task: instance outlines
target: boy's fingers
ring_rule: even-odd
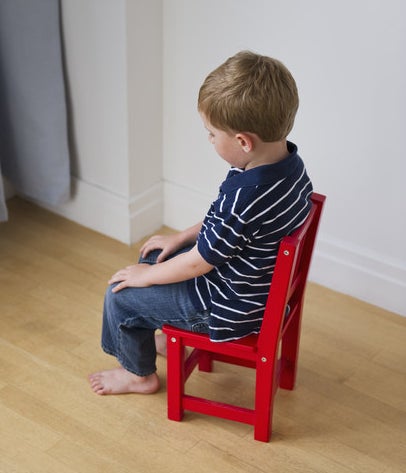
[[[124,282],[120,282],[122,283],[117,284],[112,290],[113,293],[117,293],[118,292],[125,287],[124,284]]]
[[[150,252],[155,250],[157,249],[161,249],[161,247],[159,245],[150,243],[147,243],[141,248],[140,253],[143,258],[147,257],[147,256]]]
[[[159,263],[165,260],[166,254],[163,250],[158,256],[156,259],[156,262]]]

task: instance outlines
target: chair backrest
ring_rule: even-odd
[[[285,329],[294,318],[298,318],[300,323],[305,288],[322,209],[325,201],[325,196],[313,193],[311,199],[313,204],[309,215],[304,223],[290,235],[283,238],[280,245],[262,324],[257,344],[259,353],[277,358],[278,343]]]

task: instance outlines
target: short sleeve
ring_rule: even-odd
[[[198,236],[197,246],[200,254],[208,263],[215,266],[219,266],[241,253],[246,245],[250,240],[254,229],[247,216],[243,215],[246,208],[244,201],[246,199],[241,199],[237,192],[230,195],[221,195],[218,200],[213,203],[203,223],[202,228]]]

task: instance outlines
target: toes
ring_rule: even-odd
[[[88,376],[91,388],[96,394],[104,394],[105,392],[105,387],[103,382],[102,381],[102,377],[100,373],[94,373]]]

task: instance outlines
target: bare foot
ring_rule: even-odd
[[[113,394],[135,393],[150,394],[155,393],[160,387],[159,379],[156,373],[143,377],[138,376],[121,367],[110,370],[106,370],[89,375],[89,381],[92,389],[95,393],[100,395]]]
[[[156,333],[155,336],[155,342],[157,353],[165,357],[167,356],[167,338],[166,334],[162,333]]]

